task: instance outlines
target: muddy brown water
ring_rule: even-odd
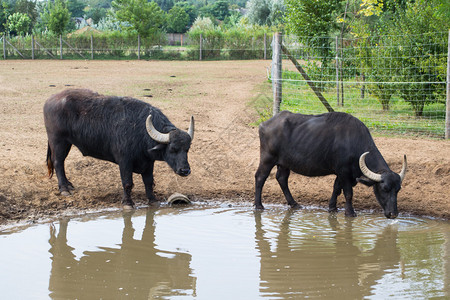
[[[345,218],[342,213],[334,215],[313,208],[295,211],[288,210],[285,206],[268,205],[264,212],[255,211],[250,205],[205,204],[195,202],[192,206],[178,207],[142,208],[130,213],[108,212],[61,218],[52,222],[18,227],[4,227],[0,232],[0,289],[2,299],[261,299],[283,299],[316,298],[325,299],[450,298],[450,222],[426,218],[402,216],[395,220],[387,220],[381,214],[362,213],[356,218]]]

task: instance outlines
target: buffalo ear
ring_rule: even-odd
[[[165,144],[159,144],[154,147],[150,149],[147,150],[150,155],[151,156],[155,158],[155,159],[159,159],[162,155],[162,150],[164,150],[166,146]]]
[[[371,180],[364,176],[363,177],[357,178],[357,182],[361,183],[369,187],[373,186],[376,182]]]

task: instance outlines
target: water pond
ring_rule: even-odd
[[[115,212],[62,218],[55,222],[16,228],[4,228],[0,233],[0,298],[5,299],[268,299],[318,298],[323,299],[375,299],[450,298],[450,222],[425,218],[401,216],[395,220],[387,220],[380,214],[360,213],[357,218],[345,218],[342,213],[331,215],[324,211],[315,209],[292,211],[283,206],[267,206],[264,212],[255,211],[250,205],[204,204],[195,203],[191,206],[179,207],[142,208],[131,213]]]

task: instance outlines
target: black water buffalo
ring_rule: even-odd
[[[291,170],[296,173],[307,176],[321,176],[333,174],[337,176],[335,180],[332,194],[329,204],[329,212],[337,211],[336,202],[343,189],[346,201],[345,206],[345,216],[356,216],[352,203],[353,192],[352,188],[359,182],[373,187],[375,195],[387,218],[394,218],[398,216],[397,203],[397,196],[406,172],[407,164],[404,156],[402,171],[398,174],[391,171],[375,144],[368,129],[360,120],[346,113],[335,112],[318,115],[310,115],[296,114],[284,111],[269,120],[261,124],[259,128],[260,144],[260,163],[255,175],[255,205],[257,209],[263,209],[261,198],[262,188],[272,168],[277,165],[276,177],[289,205],[294,208],[299,207],[298,203],[293,199],[288,187],[288,178]]]
[[[125,208],[133,207],[134,203],[131,198],[131,192],[133,185],[132,173],[141,174],[149,202],[156,201],[153,191],[154,181],[153,177],[154,161],[159,160],[166,161],[176,174],[186,177],[191,172],[187,156],[194,134],[194,121],[192,116],[188,132],[177,129],[159,109],[149,104],[139,100],[127,97],[106,96],[84,89],[68,89],[50,97],[44,105],[44,118],[48,139],[47,164],[50,178],[56,170],[60,192],[64,195],[69,195],[74,188],[65,176],[64,162],[73,144],[77,147],[83,155],[113,162],[119,165],[120,172],[123,188],[123,196],[122,203]]]

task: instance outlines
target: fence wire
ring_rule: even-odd
[[[448,47],[448,33],[436,33],[412,36],[382,36],[363,39],[347,39],[325,38],[317,44],[326,46],[306,45],[298,41],[308,39],[291,36],[283,36],[283,43],[308,75],[310,80],[322,94],[335,111],[341,111],[351,113],[360,119],[372,130],[397,134],[422,135],[442,138],[445,134],[446,102],[446,82]],[[305,79],[293,66],[292,62],[284,54],[282,79],[283,87],[281,109],[306,114],[319,114],[327,111]]]
[[[234,35],[230,36],[221,36],[199,35],[181,40],[168,40],[168,36],[164,35],[147,38],[141,38],[136,35],[125,36],[121,35],[73,35],[60,38],[52,35],[42,35],[30,36],[2,37],[3,51],[2,59],[141,59],[164,60],[231,60],[254,59],[264,59],[271,56],[271,51],[269,43],[272,34],[258,33],[253,36]]]

